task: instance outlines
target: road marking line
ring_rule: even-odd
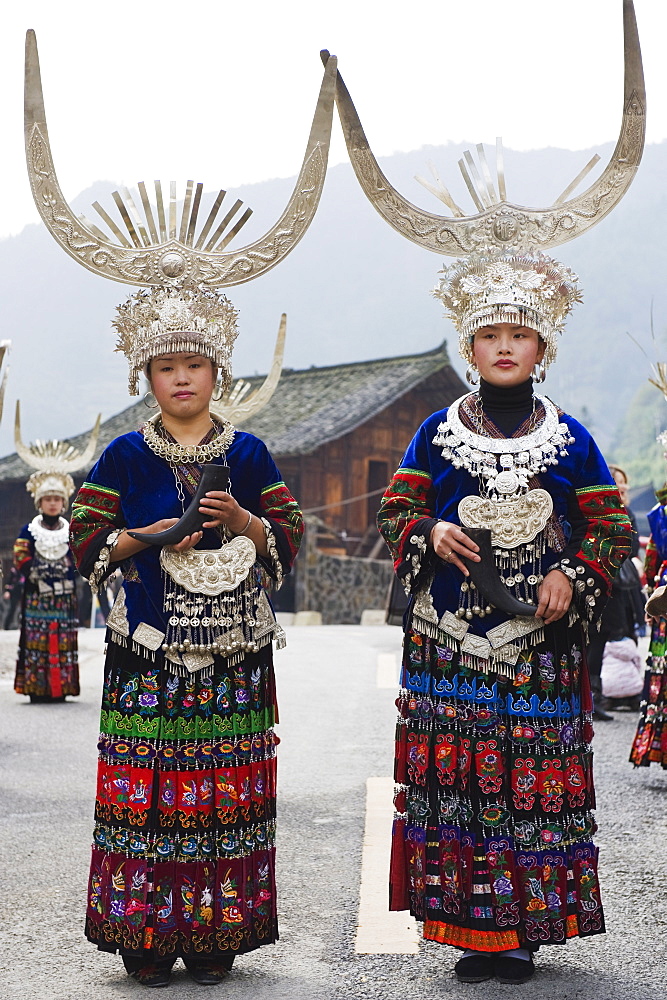
[[[399,685],[399,673],[395,654],[391,653],[380,653],[377,657],[376,686],[381,689],[397,689]]]
[[[394,812],[393,807],[394,782],[392,778],[380,777],[368,777],[366,785],[366,814],[362,861],[358,922],[354,951],[359,954],[417,954],[419,949],[419,939],[416,922],[407,911],[388,911],[388,880],[390,861],[391,833]]]

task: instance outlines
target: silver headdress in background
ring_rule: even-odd
[[[225,249],[251,215],[251,209],[242,210],[240,199],[219,219],[226,191],[220,190],[203,225],[198,224],[203,185],[188,180],[179,220],[175,181],[170,183],[168,205],[163,197],[162,182],[154,181],[154,201],[144,181],[139,183],[137,200],[126,188],[112,194],[120,217],[117,222],[99,203],[93,206],[112,235],[106,233],[84,216],[77,217],[64,198],[56,176],[47,129],[35,32],[28,31],[26,39],[25,92],[25,141],[28,172],[35,202],[45,225],[64,250],[91,271],[119,282],[152,288],[151,293],[141,293],[120,309],[116,325],[121,335],[118,347],[127,355],[130,366],[129,391],[136,395],[138,369],[160,350],[190,350],[194,344],[224,370],[223,388],[229,388],[231,346],[236,335],[235,311],[227,299],[213,290],[247,282],[271,270],[292,250],[307,231],[318,205],[327,168],[337,64],[333,56],[327,62],[301,170],[288,204],[275,225],[261,238],[235,251]]]
[[[101,415],[98,416],[87,445],[81,452],[66,442],[57,440],[45,441],[36,440],[34,444],[26,446],[22,441],[20,425],[20,401],[17,401],[15,420],[15,444],[18,455],[28,466],[36,470],[28,479],[26,489],[32,496],[37,510],[42,497],[49,495],[59,495],[67,504],[75,488],[71,473],[83,468],[89,468],[97,446],[99,434]]]
[[[468,341],[472,331],[493,315],[498,323],[508,312],[520,315],[527,326],[536,311],[543,316],[547,342],[547,363],[555,357],[556,337],[569,310],[579,298],[575,275],[544,253],[547,249],[568,242],[592,228],[617,205],[634,179],[644,148],[646,100],[640,47],[632,0],[623,0],[625,74],[622,119],[619,137],[609,163],[599,178],[584,193],[570,197],[600,157],[595,155],[552,206],[533,210],[507,200],[501,140],[497,140],[497,191],[493,182],[483,146],[478,144],[479,169],[468,151],[459,164],[477,212],[466,216],[434,171],[434,183],[416,178],[447,206],[452,216],[439,216],[414,206],[391,185],[374,158],[355,107],[339,73],[336,84],[336,101],[352,166],[364,191],[373,206],[397,232],[422,247],[436,253],[465,258],[452,269],[446,269],[436,293],[445,301],[461,334],[463,356],[470,361]],[[485,301],[494,308],[479,309],[476,327],[473,320],[476,311],[463,286],[467,268],[473,282],[485,271],[489,287],[502,272],[505,292]],[[535,263],[537,253],[543,266],[554,276],[533,286],[528,304],[524,302],[526,272],[543,273]],[[515,282],[511,282],[510,268],[515,272]],[[557,273],[563,274],[558,284]]]
[[[11,340],[2,340],[0,343],[0,371],[2,374],[0,381],[0,421],[2,416],[8,373],[8,365],[4,365],[4,372],[2,372],[3,365],[8,355],[11,344]]]
[[[666,402],[667,400],[667,362],[656,362],[651,364],[651,368],[653,377],[648,379],[649,383],[657,388],[662,394]],[[667,458],[667,428],[655,437],[663,448]]]

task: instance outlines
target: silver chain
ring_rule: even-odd
[[[178,475],[177,469],[175,465],[169,462],[169,466],[173,474],[177,492],[183,513],[185,513],[186,506],[185,505],[185,496],[182,483]]]
[[[186,500],[182,482],[178,474],[176,466],[172,462],[168,462],[170,468],[174,477],[177,492],[183,513],[185,513],[186,507]],[[232,487],[230,475],[227,492],[231,494]],[[221,457],[223,458],[223,463],[226,464],[226,454],[223,452]]]
[[[477,425],[477,433],[480,435],[485,435],[484,426],[484,410],[481,395],[478,391],[475,395],[475,410],[474,415]],[[531,433],[537,428],[536,411],[536,405],[537,399],[534,393],[532,399],[532,411],[530,419],[530,423],[526,433]]]

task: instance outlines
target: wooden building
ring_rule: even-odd
[[[435,350],[421,354],[303,370],[284,369],[279,386],[269,405],[241,428],[259,436],[269,447],[286,481],[306,512],[316,516],[321,527],[321,547],[342,555],[383,556],[374,522],[382,493],[419,424],[432,412],[449,404],[467,389],[451,366],[445,343]],[[0,554],[6,569],[17,530],[35,514],[24,484],[31,472],[16,454],[0,459]],[[116,436],[141,427],[150,414],[141,400],[105,422],[101,428],[98,454]],[[71,439],[73,446],[82,447],[88,437],[88,432]],[[255,385],[263,380],[263,375],[247,379]],[[75,478],[77,486],[83,481],[83,474]]]

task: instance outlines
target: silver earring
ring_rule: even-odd
[[[476,367],[473,363],[470,363],[466,370],[465,377],[467,382],[471,385],[477,385],[479,382],[479,373]],[[477,374],[477,378],[473,377]]]
[[[546,375],[546,370],[542,361],[538,364],[534,365],[533,372],[533,381],[536,383],[541,383],[545,381]]]
[[[150,390],[145,393],[143,400],[144,405],[148,408],[155,408],[159,405],[157,400],[153,393]],[[153,398],[153,402],[149,402],[148,396]]]
[[[223,397],[224,393],[223,385],[220,381],[216,381],[214,389],[211,398],[215,401],[219,401]]]

